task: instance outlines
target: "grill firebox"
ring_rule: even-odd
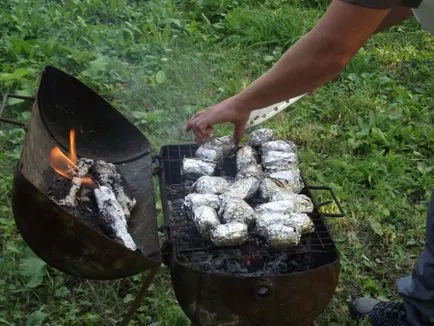
[[[317,209],[323,204],[315,202],[310,186],[306,186],[303,193],[311,198],[315,205],[315,211],[310,215],[315,227],[315,232],[302,237],[300,244],[280,250],[269,250],[260,239],[254,238],[241,246],[218,248],[213,246],[209,241],[202,238],[191,219],[191,212],[183,207],[183,199],[191,190],[191,184],[183,180],[180,173],[183,157],[193,157],[198,146],[189,145],[171,145],[163,147],[160,154],[162,171],[160,186],[166,227],[166,237],[170,240],[171,252],[169,263],[172,268],[172,278],[176,295],[185,312],[196,325],[307,325],[314,321],[325,307],[333,294],[338,280],[339,272],[338,253],[331,237],[323,215]],[[217,174],[234,177],[236,173],[235,158],[227,158]]]

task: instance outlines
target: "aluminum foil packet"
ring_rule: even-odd
[[[211,194],[205,194],[191,193],[186,196],[184,201],[184,205],[188,208],[192,210],[196,209],[198,207],[203,206],[207,206],[216,209],[216,210],[220,208],[220,200],[218,196],[219,195]]]
[[[256,213],[256,215],[255,228],[257,233],[262,236],[265,237],[267,236],[267,231],[269,226],[275,224],[283,224],[288,223],[290,222],[289,215],[290,214],[280,213]]]
[[[226,246],[235,246],[240,245],[248,239],[248,229],[247,225],[239,222],[233,222],[225,224],[221,224],[215,227],[211,233],[210,238],[213,244],[219,247]]]
[[[218,226],[220,223],[216,210],[214,208],[206,206],[201,206],[194,209],[193,214],[193,220],[197,228],[202,236],[207,236],[211,230]]]
[[[217,147],[206,144],[200,146],[197,150],[195,154],[195,157],[203,161],[212,162],[216,163],[220,162],[223,158],[224,157],[222,148]]]
[[[222,136],[224,137],[219,137],[215,138],[206,144],[209,146],[214,148],[218,148],[222,151],[224,156],[228,156],[236,152],[237,146],[236,146],[234,138],[231,136]]]
[[[266,202],[268,203],[261,204],[255,207],[255,211],[257,214],[276,213],[283,213],[288,211],[291,212],[295,211],[295,201],[289,200],[281,200],[283,201]]]
[[[235,178],[236,180],[241,179],[252,177],[254,177],[258,179],[258,180],[262,180],[264,177],[264,173],[260,164],[252,164],[254,165],[250,165],[246,166],[240,170],[237,174]]]
[[[192,158],[184,158],[182,165],[181,174],[187,178],[196,179],[202,176],[208,176],[213,175],[216,167],[216,164],[212,162],[206,162],[198,159]]]
[[[286,224],[294,226],[299,232],[299,233],[303,235],[305,234],[314,232],[314,225],[312,221],[308,215],[304,213],[295,213],[293,212],[289,214],[289,220]]]
[[[255,219],[255,214],[253,208],[246,202],[240,198],[233,198],[227,200],[221,208],[218,214],[222,214],[222,222],[225,223],[236,222],[240,222],[248,225],[254,223]]]
[[[253,197],[257,191],[259,187],[260,181],[254,177],[250,177],[245,179],[239,179],[233,182],[229,188],[221,195],[222,205],[227,200],[233,198],[249,199]]]
[[[296,153],[296,148],[297,150],[295,143],[291,141],[279,140],[276,140],[272,141],[266,142],[261,145],[261,154],[263,155],[271,151],[275,151],[291,153]]]
[[[273,172],[285,170],[288,170],[295,167],[297,163],[297,153],[291,153],[276,151],[269,151],[262,156],[262,164],[267,171]]]
[[[212,176],[203,176],[198,179],[195,183],[193,188],[197,193],[202,194],[221,194],[228,190],[230,188],[231,182],[222,177]]]
[[[279,171],[269,174],[269,178],[273,181],[280,186],[280,188],[284,189],[291,193],[298,193],[304,188],[304,184],[301,178],[300,174],[300,170],[296,167],[288,170]]]
[[[272,202],[277,201],[293,201],[295,206],[294,212],[308,213],[313,212],[314,208],[314,205],[310,198],[305,195],[299,194],[295,194],[282,191],[280,191],[272,195],[271,200]]]
[[[240,171],[247,167],[251,165],[256,165],[257,163],[257,153],[251,146],[247,145],[242,147],[237,151],[236,157],[236,161],[237,171]]]
[[[276,248],[283,248],[289,246],[293,246],[298,245],[300,239],[300,235],[296,228],[282,223],[280,224],[272,224],[267,227],[266,232],[266,238],[271,247]]]
[[[263,128],[264,129],[259,129],[252,132],[249,138],[248,143],[249,145],[254,147],[258,147],[263,143],[274,140],[274,134],[272,130],[271,129]]]
[[[282,187],[283,186],[279,184],[274,181],[275,180],[268,178],[270,177],[264,177],[266,178],[262,179],[260,184],[259,189],[260,198],[264,201],[271,201],[271,200],[275,194],[279,193],[288,193],[288,191]]]

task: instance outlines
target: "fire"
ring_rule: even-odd
[[[54,147],[50,152],[49,161],[50,166],[59,174],[66,178],[70,179],[75,183],[80,184],[84,186],[92,188],[96,188],[97,186],[94,180],[90,177],[79,177],[79,169],[77,165],[77,155],[75,145],[75,130],[71,128],[69,137],[70,147],[70,152],[66,156],[58,146]]]

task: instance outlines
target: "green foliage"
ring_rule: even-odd
[[[145,133],[156,151],[163,144],[192,141],[192,136],[181,130],[192,113],[211,105],[241,90],[278,60],[284,51],[314,25],[329,2],[321,0],[267,0],[263,1],[205,0],[126,1],[122,0],[0,0],[0,92],[14,92],[32,96],[37,88],[38,76],[46,64],[52,64],[77,77],[101,94]],[[414,260],[422,248],[427,205],[434,180],[434,147],[432,90],[434,86],[433,59],[434,42],[413,19],[403,25],[373,37],[350,63],[337,81],[328,84],[267,123],[280,137],[294,140],[298,145],[303,172],[309,182],[328,185],[335,190],[347,214],[346,218],[330,221],[337,245],[341,253],[342,275],[336,294],[330,305],[317,321],[319,325],[351,325],[345,303],[349,296],[362,294],[389,297],[396,296],[394,285],[396,278],[410,273]],[[16,229],[11,210],[12,176],[25,134],[21,128],[1,125],[0,138],[0,325],[115,325],[121,320],[139,290],[143,275],[137,275],[124,280],[107,282],[87,281],[63,274],[46,265],[29,250]],[[175,299],[167,269],[162,269],[130,325],[184,326],[190,324]],[[26,122],[30,117],[30,104],[19,100],[10,100],[4,116]],[[217,127],[216,134],[228,134],[231,130],[229,125]],[[157,203],[159,218],[161,224],[161,204]]]

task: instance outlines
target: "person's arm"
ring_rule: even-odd
[[[383,20],[379,26],[377,27],[376,32],[380,32],[390,27],[398,24],[412,17],[413,17],[413,13],[411,9],[407,7],[400,6],[398,7],[394,7],[389,13]]]
[[[187,124],[186,129],[194,131],[198,143],[206,141],[212,135],[212,126],[217,123],[232,122],[235,126],[234,137],[239,142],[244,132],[245,124],[251,111],[312,91],[340,74],[343,69],[360,48],[375,31],[390,11],[389,9],[376,9],[359,6],[338,0],[334,0],[323,17],[319,21],[316,26],[285,53],[282,57],[272,68],[242,91],[236,95],[222,102],[194,115]]]

